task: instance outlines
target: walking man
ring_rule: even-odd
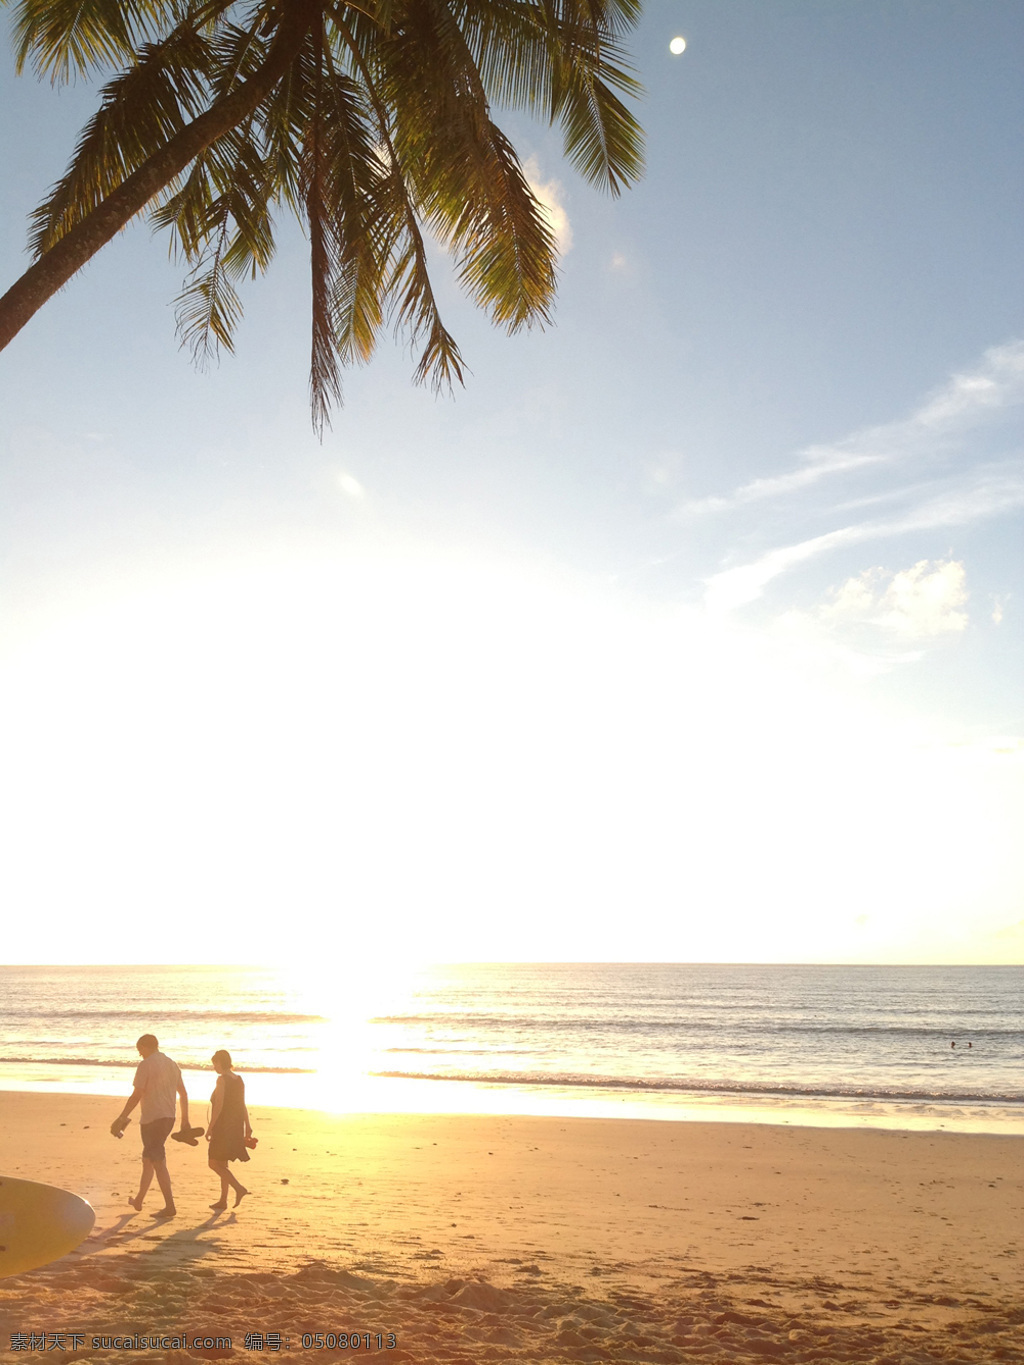
[[[169,1174],[166,1163],[165,1142],[174,1127],[176,1098],[180,1097],[182,1130],[188,1129],[188,1096],[178,1065],[160,1051],[157,1038],[150,1033],[138,1038],[136,1046],[142,1059],[135,1072],[133,1092],[119,1116],[111,1125],[112,1135],[120,1137],[129,1121],[128,1115],[141,1103],[140,1123],[142,1140],[142,1172],[138,1195],[127,1200],[139,1212],[154,1175],[164,1198],[164,1207],[153,1216],[160,1218],[170,1218],[176,1214]]]

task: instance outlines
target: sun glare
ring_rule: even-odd
[[[329,953],[311,953],[306,960],[281,967],[279,981],[296,1013],[311,1017],[308,1026],[316,1042],[313,1075],[285,1082],[288,1093],[306,1096],[303,1102],[313,1107],[352,1112],[369,1107],[368,1072],[381,1066],[374,1054],[372,1021],[409,1010],[416,974],[423,966],[403,958],[399,945],[370,958],[345,951],[342,943],[332,937]]]
[[[65,960],[259,961],[304,965],[303,995],[349,1039],[338,1056],[359,1053],[359,1020],[415,961],[579,958],[584,924],[588,957],[777,960],[901,953],[962,933],[965,904],[986,896],[991,919],[974,916],[979,933],[998,926],[1007,871],[1005,778],[852,701],[742,631],[689,610],[642,608],[628,599],[492,563],[410,553],[406,558],[279,563],[116,601],[39,638],[8,663],[1,681],[7,725],[3,809],[12,851],[0,876],[5,904],[17,905],[25,953],[41,920],[60,923]],[[174,946],[164,948],[159,920],[174,915]]]

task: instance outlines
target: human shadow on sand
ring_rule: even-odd
[[[148,1250],[161,1250],[175,1252],[171,1259],[182,1263],[198,1259],[216,1249],[216,1243],[199,1241],[202,1233],[211,1231],[218,1223],[217,1215],[211,1215],[197,1223],[182,1227],[177,1220],[142,1218],[137,1225],[129,1228],[130,1224],[141,1217],[137,1214],[121,1215],[108,1227],[93,1234],[84,1245],[71,1255],[82,1261],[108,1248],[122,1249],[134,1242],[147,1241],[156,1244]]]

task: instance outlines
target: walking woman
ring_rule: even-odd
[[[231,1055],[225,1050],[217,1050],[211,1059],[218,1078],[211,1100],[212,1114],[206,1137],[209,1144],[209,1167],[220,1176],[221,1191],[220,1200],[210,1206],[216,1211],[228,1208],[228,1187],[234,1190],[234,1208],[238,1205],[249,1191],[231,1174],[227,1163],[234,1160],[249,1161],[247,1144],[253,1135],[245,1102],[244,1083],[241,1077],[234,1073]]]

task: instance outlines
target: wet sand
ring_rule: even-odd
[[[1024,1238],[1024,1138],[730,1124],[445,1115],[342,1116],[255,1107],[251,1112],[260,1147],[237,1175],[253,1191],[235,1213],[209,1210],[220,1190],[200,1148],[167,1144],[179,1216],[164,1224],[151,1218],[161,1202],[155,1186],[141,1215],[126,1206],[138,1178],[138,1124],[118,1143],[107,1130],[121,1103],[93,1096],[0,1094],[0,1173],[71,1188],[95,1205],[98,1226],[80,1250],[51,1267],[0,1282],[0,1350],[4,1359],[48,1358],[137,1360],[374,1358],[412,1362],[758,1361],[885,1363],[1024,1361],[1021,1243]],[[35,1338],[36,1351],[10,1350],[15,1333]]]

